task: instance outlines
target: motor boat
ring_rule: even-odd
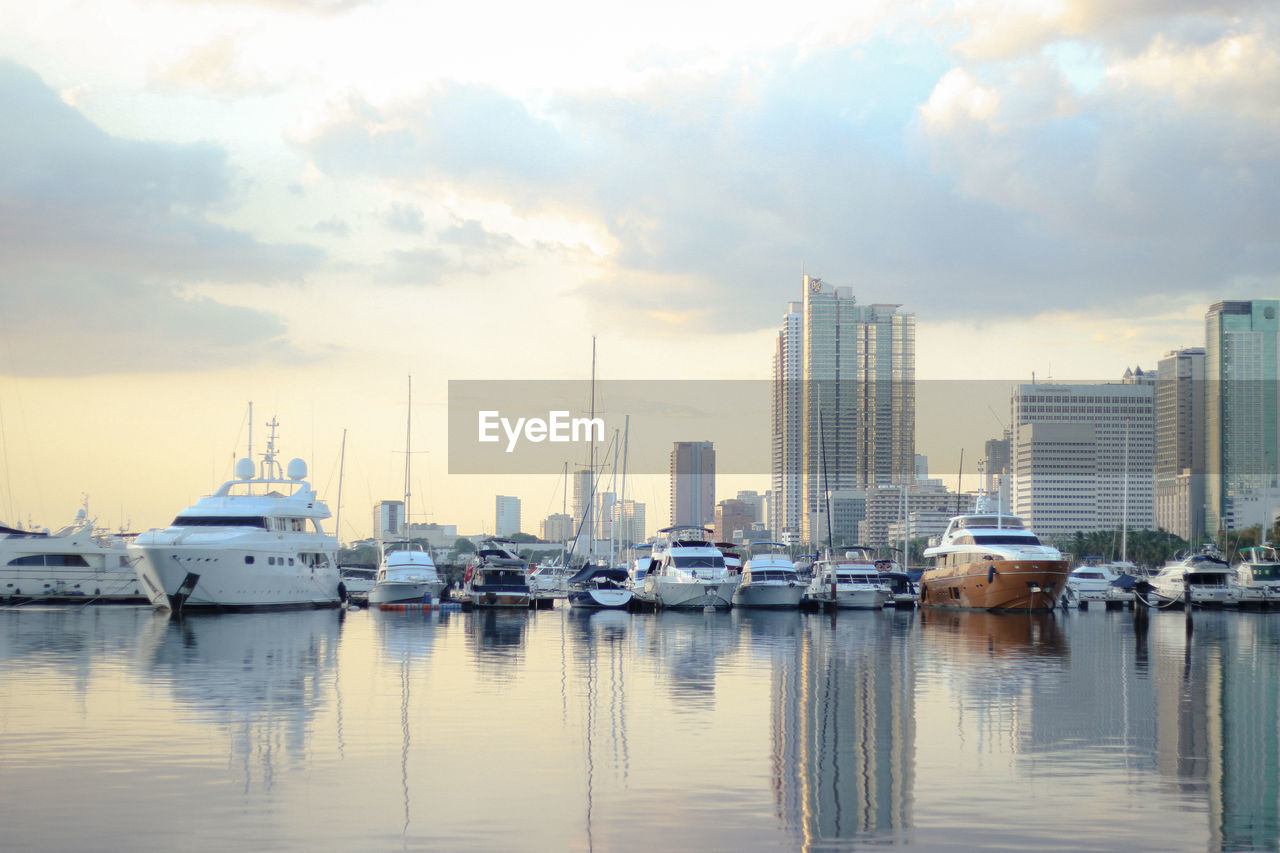
[[[475,607],[528,608],[533,600],[527,577],[527,563],[514,551],[517,546],[513,541],[496,537],[484,540],[465,570],[462,592],[463,601]]]
[[[646,593],[662,608],[727,608],[731,606],[733,593],[739,579],[728,572],[722,552],[705,537],[711,531],[699,525],[677,525],[659,530],[659,535],[666,538],[654,550],[644,583]]]
[[[1185,607],[1189,598],[1191,605],[1201,607],[1225,607],[1237,605],[1241,599],[1236,581],[1236,572],[1231,569],[1216,547],[1208,545],[1195,553],[1180,553],[1147,580],[1148,586],[1147,601],[1153,605],[1164,607]]]
[[[438,572],[428,549],[420,543],[407,540],[380,543],[381,558],[374,584],[368,595],[369,605],[420,603],[428,603],[438,599],[445,585]]]
[[[1083,610],[1091,604],[1100,604],[1108,608],[1132,607],[1135,597],[1133,589],[1137,569],[1131,562],[1102,563],[1099,558],[1085,557],[1081,564],[1071,571],[1067,583],[1067,591],[1062,600],[1064,607],[1073,603]]]
[[[882,609],[891,596],[890,586],[880,578],[871,549],[861,546],[846,547],[843,558],[826,557],[814,563],[814,575],[806,591],[804,601],[809,607],[871,610]]]
[[[733,594],[732,602],[735,607],[758,608],[796,608],[806,591],[806,584],[800,579],[793,563],[782,543],[770,542],[752,542],[747,544],[747,558],[742,567],[741,578]]]
[[[0,525],[0,600],[51,603],[144,603],[149,599],[143,592],[136,568],[139,557],[129,553],[125,536],[110,534],[97,528],[86,507],[79,509],[73,522],[54,532],[23,530]]]
[[[595,565],[587,565],[567,580],[567,598],[571,607],[594,609],[627,609],[635,595],[628,584],[628,570]]]

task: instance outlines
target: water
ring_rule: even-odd
[[[1190,638],[1182,614],[1153,613],[1148,632],[1135,634],[1132,614],[1099,612],[1022,616],[935,612],[585,614],[577,611],[404,614],[330,611],[188,617],[183,623],[134,607],[27,608],[0,610],[0,850],[548,850],[703,849],[1140,850],[1275,849],[1280,841],[1280,614],[1197,613]]]

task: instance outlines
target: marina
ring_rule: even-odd
[[[5,758],[0,764],[0,845],[12,850],[415,849],[699,849],[1106,850],[1273,849],[1280,840],[1280,803],[1263,781],[1280,773],[1272,707],[1280,685],[1280,616],[1197,610],[1191,634],[1182,614],[1153,610],[1145,629],[1128,612],[1097,610],[1023,614],[887,609],[806,614],[795,610],[615,611],[477,609],[333,610],[187,615],[179,621],[145,606],[55,607],[34,604],[0,610],[0,718],[4,720]]]

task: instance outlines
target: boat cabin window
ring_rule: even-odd
[[[259,516],[208,516],[180,515],[174,521],[172,526],[200,526],[223,527],[248,527],[268,529],[267,518]]]
[[[1227,585],[1227,577],[1225,573],[1213,572],[1203,572],[1199,573],[1189,573],[1188,580],[1191,586],[1208,587],[1221,587]]]
[[[781,582],[794,581],[798,577],[794,571],[780,570],[759,570],[751,573],[750,578],[752,582],[770,581]]]
[[[671,564],[678,568],[722,568],[726,565],[723,556],[675,556],[670,558]]]
[[[524,591],[528,589],[525,574],[521,569],[488,569],[477,572],[472,582],[474,588]]]
[[[64,567],[87,567],[88,565],[83,556],[76,554],[39,554],[35,555],[28,555],[16,558],[10,561],[7,565],[14,566],[41,566]]]
[[[1080,579],[1101,580],[1105,579],[1103,574],[1099,572],[1086,571],[1077,571],[1073,573],[1073,577]]]
[[[325,554],[321,552],[303,552],[298,554],[298,559],[301,564],[315,569],[326,565],[328,561]],[[294,558],[289,558],[289,565],[294,565]]]
[[[1016,532],[1018,533],[1001,534],[997,533],[987,534],[962,534],[955,537],[954,544],[975,545],[1037,545],[1041,544],[1035,534],[1028,532]]]

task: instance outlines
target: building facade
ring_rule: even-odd
[[[1154,528],[1154,374],[1151,381],[1092,384],[1061,384],[1035,383],[1016,386],[1011,399],[1012,500],[1014,513],[1031,521],[1033,529],[1045,534],[1117,529],[1126,524],[1130,529]],[[1084,425],[1076,431],[1041,428],[1036,436],[1030,433],[1041,424]],[[1095,507],[1086,513],[1074,500],[1083,494]],[[1077,482],[1084,467],[1092,467],[1091,479],[1086,483]],[[1063,530],[1073,517],[1090,526]],[[1040,531],[1032,520],[1039,517],[1053,526]],[[1088,460],[1078,455],[1091,440]],[[1037,486],[1035,478],[1049,478]]]
[[[519,497],[498,495],[495,499],[495,535],[502,537],[510,536],[521,532],[521,510]]]
[[[1205,349],[1197,347],[1170,351],[1158,362],[1156,392],[1156,440],[1154,466],[1155,475],[1154,492],[1156,526],[1192,542],[1197,541],[1205,532],[1205,453],[1206,445],[1205,422]]]
[[[572,517],[564,513],[555,513],[545,518],[541,524],[540,536],[545,542],[556,543],[563,543],[572,539],[575,532],[575,525]]]
[[[388,539],[402,536],[405,521],[404,512],[404,502],[400,500],[384,500],[375,504],[373,515],[373,534],[376,539]]]
[[[768,525],[778,537],[785,532],[798,535],[801,526],[802,500],[802,448],[803,312],[803,302],[790,302],[776,339],[773,357],[771,479]]]
[[[691,442],[675,442],[670,455],[670,493],[671,525],[688,524],[711,526],[715,520],[714,505],[715,483],[715,451],[712,441],[695,441]]]
[[[1280,429],[1280,398],[1278,394],[1277,339],[1280,332],[1280,301],[1276,300],[1218,301],[1206,313],[1205,377],[1206,481],[1205,524],[1209,534],[1238,527],[1233,515],[1233,502],[1248,493],[1277,488],[1280,483]]]

